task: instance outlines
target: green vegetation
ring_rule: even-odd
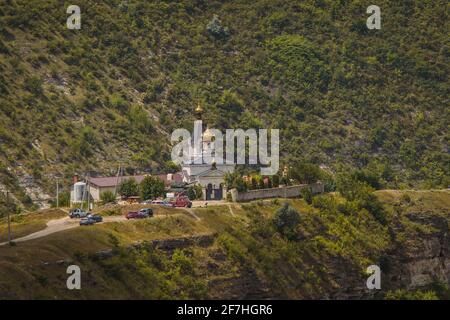
[[[129,290],[135,294],[134,298],[157,299],[200,299],[206,297],[206,281],[196,276],[196,271],[197,265],[196,261],[183,250],[175,250],[171,256],[169,257],[161,251],[149,248],[135,249],[130,251],[120,247],[116,247],[115,256],[110,259],[97,261],[99,268],[104,272],[107,277],[111,277],[117,281],[127,285]],[[136,280],[141,288],[137,293],[136,290]]]
[[[152,176],[147,176],[138,184],[134,178],[130,178],[123,181],[119,184],[118,192],[121,196],[125,197],[129,197],[136,196],[140,195],[141,199],[144,200],[154,199],[163,195],[165,189],[164,182],[160,179],[156,177]]]
[[[213,128],[280,128],[282,167],[297,163],[324,164],[334,173],[350,172],[355,168],[380,186],[369,183],[373,188],[440,188],[449,186],[448,123],[448,92],[449,54],[447,43],[448,18],[445,13],[446,1],[396,2],[381,0],[376,4],[382,8],[382,30],[367,30],[365,24],[367,3],[359,1],[310,0],[301,2],[260,0],[247,3],[235,1],[137,1],[125,4],[120,0],[103,1],[81,0],[77,3],[82,9],[82,30],[68,30],[65,26],[66,15],[64,4],[56,0],[33,0],[29,1],[3,1],[0,6],[0,160],[11,172],[0,171],[0,180],[24,204],[23,189],[11,181],[21,167],[50,193],[49,173],[62,172],[68,185],[72,172],[100,171],[109,172],[119,159],[128,167],[158,171],[171,170],[169,134],[175,128],[190,127],[194,116],[192,111],[197,100],[201,100],[205,108],[205,119]],[[298,180],[309,179],[302,172]]]
[[[129,197],[136,196],[139,194],[139,185],[134,178],[129,178],[121,182],[118,188],[118,192],[121,196],[125,197]]]
[[[201,199],[203,194],[202,187],[201,185],[197,184],[196,184],[192,186],[189,186],[187,190],[187,194],[188,198],[192,201],[192,200]]]
[[[104,191],[106,192],[102,192],[100,196],[102,203],[105,204],[115,202],[116,198],[116,197],[113,192],[109,191]]]
[[[164,194],[165,189],[164,182],[158,178],[153,176],[146,176],[140,184],[139,188],[142,200],[154,199],[163,196]]]
[[[384,273],[382,290],[377,291],[376,298],[397,299],[448,299],[448,285],[431,281],[428,286],[405,290],[409,281],[403,277],[401,283],[390,282],[404,267],[405,252],[411,259],[409,263],[427,263],[428,256],[422,254],[423,242],[443,236],[449,229],[435,229],[443,221],[450,221],[450,195],[448,191],[375,191],[375,195],[382,202],[387,225],[382,224],[366,209],[357,206],[357,201],[331,194],[313,197],[313,207],[302,200],[288,200],[285,205],[278,200],[232,205],[234,214],[230,215],[228,207],[220,206],[194,209],[201,220],[196,220],[182,210],[154,206],[155,218],[138,221],[104,223],[87,228],[78,228],[50,235],[44,238],[0,248],[0,288],[1,298],[115,298],[153,299],[218,298],[345,298],[347,294],[371,298],[356,289],[364,285],[367,277],[365,270],[369,264],[379,264]],[[66,274],[66,264],[54,262],[62,260],[81,265],[84,271],[83,290],[77,293],[59,289]],[[118,214],[139,208],[117,206]],[[174,241],[175,247],[162,243],[171,239],[184,239]],[[211,240],[207,243],[197,240],[203,236]],[[35,254],[36,250],[40,252],[38,260]]]
[[[11,230],[13,239],[27,235],[38,231],[46,228],[46,224],[49,220],[62,218],[68,215],[65,212],[59,209],[52,209],[42,212],[32,213],[34,214],[24,213],[18,214],[11,216]],[[7,241],[8,227],[6,218],[2,218],[0,221],[0,242]]]
[[[276,229],[284,236],[288,239],[295,239],[297,227],[301,220],[300,214],[292,207],[287,203],[285,203],[282,208],[277,211],[273,219]]]
[[[390,292],[389,291],[386,295],[386,299],[389,300],[439,300],[435,292],[431,291],[427,291],[425,292],[421,290],[418,290],[411,292],[404,289],[401,289]]]

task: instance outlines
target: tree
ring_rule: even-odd
[[[154,199],[163,195],[164,195],[165,187],[164,182],[160,179],[156,177],[152,176],[146,176],[140,184],[140,189],[141,199],[143,200]]]
[[[130,178],[121,182],[118,189],[118,192],[121,196],[126,197],[137,196],[139,193],[139,186],[135,179],[134,178]]]
[[[262,177],[261,176],[258,182],[258,185],[259,189],[265,189],[265,187],[264,178]]]
[[[373,192],[374,190],[367,182],[358,180],[354,174],[343,174],[338,176],[337,181],[337,189],[343,197],[350,201],[355,202],[359,208],[363,208],[370,212],[377,221],[382,224],[386,224],[386,218],[385,213],[383,207],[381,203]]]
[[[269,176],[268,178],[268,182],[267,186],[268,188],[272,188],[273,186],[272,178]]]
[[[103,204],[105,204],[113,202],[117,199],[116,198],[113,192],[109,191],[104,191],[106,192],[101,193],[100,198]]]
[[[57,196],[59,197],[58,201],[59,199],[58,203],[60,207],[69,207],[70,205],[70,193],[68,192],[62,192]],[[52,204],[55,205],[56,205],[56,203]]]
[[[302,189],[301,189],[300,193],[302,197],[308,204],[312,204],[312,193],[311,188],[307,187]]]
[[[191,186],[189,186],[187,190],[187,195],[190,200],[194,200],[202,198],[203,194],[201,185],[197,184]]]
[[[254,177],[251,177],[251,188],[252,190],[256,190],[257,188],[257,181],[256,176],[252,176]]]
[[[248,187],[247,185],[238,172],[234,172],[232,173],[227,173],[225,176],[225,184],[227,185],[228,189],[236,188],[238,192],[243,192],[247,191]]]
[[[293,166],[290,172],[292,178],[296,180],[301,183],[308,184],[310,184],[318,181],[319,179],[321,174],[321,170],[320,169],[317,165],[305,163],[302,163],[295,166]]]
[[[274,224],[278,232],[290,240],[294,240],[296,237],[296,228],[301,220],[300,214],[298,213],[296,209],[289,205],[288,203],[284,203],[283,207],[278,209],[273,219]]]
[[[278,176],[277,174],[273,176],[272,181],[273,187],[279,187],[280,181],[280,179],[279,174]]]
[[[218,16],[218,15],[215,14],[212,19],[208,24],[206,28],[214,37],[218,38],[227,37],[229,34],[229,30],[227,27],[223,27],[221,21]]]

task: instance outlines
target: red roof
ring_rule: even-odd
[[[135,176],[122,176],[118,178],[116,177],[98,177],[89,179],[90,184],[99,187],[116,187],[117,181],[119,185],[122,181],[132,178],[135,179],[138,184],[148,175],[137,175]],[[172,174],[172,179],[168,181],[168,174],[162,174],[154,175],[164,182],[165,186],[170,186],[173,182],[180,183],[183,179],[181,173]]]

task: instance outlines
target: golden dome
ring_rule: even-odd
[[[199,102],[195,110],[196,113],[199,114],[203,113],[203,109],[201,105],[200,104]]]
[[[203,134],[203,141],[207,142],[211,142],[213,137],[214,137],[213,131],[208,128],[207,128]]]

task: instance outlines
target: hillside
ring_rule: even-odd
[[[66,25],[68,3],[55,0],[7,0],[0,3],[0,190],[13,191],[13,197],[29,208],[33,208],[32,192],[54,194],[54,176],[60,175],[67,187],[72,175],[90,170],[106,174],[116,171],[119,163],[128,168],[154,172],[171,170],[169,137],[174,128],[192,128],[194,106],[199,101],[204,105],[208,122],[216,128],[280,128],[283,165],[294,160],[326,165],[334,172],[346,171],[350,168],[366,168],[380,178],[384,188],[436,188],[449,186],[449,84],[448,3],[444,1],[377,1],[382,10],[382,30],[369,30],[365,27],[366,9],[372,2],[321,0],[295,1],[266,0],[244,1],[164,1],[78,0],[82,15],[82,30],[67,30]],[[207,27],[216,14],[220,22],[218,31],[208,31]]]
[[[157,217],[148,220],[115,222],[76,228],[12,246],[0,246],[0,299],[7,299],[229,299],[365,299],[380,298],[449,299],[449,245],[450,193],[446,191],[380,191],[375,194],[382,202],[386,220],[382,224],[368,211],[358,207],[356,202],[348,201],[336,195],[326,195],[315,197],[311,206],[302,200],[290,200],[289,204],[300,214],[300,223],[288,234],[274,226],[274,218],[283,204],[281,200],[262,201],[232,206],[232,211],[226,206],[194,209],[200,220],[195,220],[183,210],[155,208]],[[373,291],[367,290],[365,269],[371,264],[378,264],[382,271],[382,289]],[[67,266],[72,264],[80,266],[82,273],[82,290],[66,290]]]

